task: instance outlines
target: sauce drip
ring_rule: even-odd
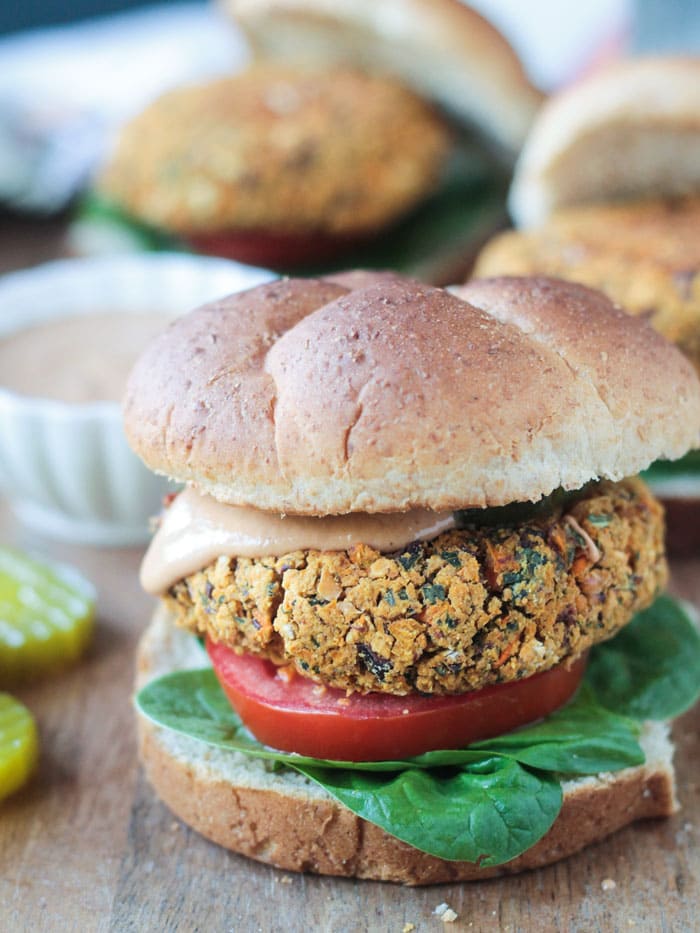
[[[334,551],[347,550],[360,542],[384,552],[396,551],[417,540],[428,540],[455,527],[453,512],[440,513],[422,509],[399,513],[370,514],[362,513],[326,517],[284,516],[251,508],[226,505],[189,487],[179,494],[167,510],[144,558],[141,569],[141,583],[145,590],[155,595],[162,593],[179,580],[211,564],[220,556],[256,558],[281,555],[303,549]]]

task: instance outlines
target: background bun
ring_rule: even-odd
[[[662,335],[681,349],[692,361],[700,374],[700,195],[677,200],[656,199],[590,204],[559,210],[540,227],[507,231],[493,238],[482,250],[477,260],[474,274],[478,276],[509,275],[543,275],[568,279],[603,291],[630,314],[642,316]]]
[[[352,813],[311,780],[290,770],[271,771],[262,760],[219,749],[159,727],[139,715],[140,754],[150,781],[166,805],[185,822],[216,843],[257,860],[289,870],[417,884],[477,880],[545,865],[563,858],[638,819],[670,815],[677,809],[668,728],[664,723],[646,723],[640,739],[646,758],[645,765],[610,774],[565,781],[563,809],[547,835],[530,850],[506,865],[484,870],[469,862],[446,861],[414,849]],[[152,678],[179,669],[204,666],[206,658],[193,637],[174,627],[165,610],[160,609],[140,641],[138,687]]]
[[[441,510],[539,499],[557,487],[578,488],[596,476],[617,480],[640,471],[660,456],[674,460],[696,443],[700,432],[700,386],[689,362],[644,322],[625,315],[600,293],[555,279],[479,279],[450,293],[389,274],[351,292],[352,280],[282,280],[225,298],[179,319],[146,350],[130,376],[125,402],[125,423],[131,445],[152,469],[198,486],[222,501],[282,512],[313,514],[398,511],[421,506]]]
[[[518,153],[542,96],[529,82],[515,53],[500,33],[477,13],[457,0],[221,0],[222,5],[245,31],[257,58],[311,65],[349,64],[368,70],[392,74],[426,98],[433,99],[459,120],[475,126],[511,157]]]
[[[518,163],[510,197],[510,211],[518,226],[538,225],[560,206],[597,201],[653,196],[674,196],[700,191],[700,58],[655,57],[627,60],[596,73],[551,99],[540,111]]]

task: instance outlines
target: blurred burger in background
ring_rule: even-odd
[[[448,127],[427,104],[393,80],[344,69],[329,72],[269,65],[256,67],[236,76],[173,91],[159,99],[125,128],[98,184],[99,192],[145,224],[174,235],[197,250],[231,256],[255,264],[289,266],[342,253],[393,223],[429,196],[438,184],[451,144]]]
[[[169,92],[124,127],[85,207],[78,243],[82,250],[97,228],[138,237],[142,246],[177,245],[286,271],[301,268],[311,271],[334,261],[400,269],[433,281],[448,281],[465,272],[477,246],[503,220],[506,179],[542,97],[527,78],[514,51],[496,29],[471,9],[452,0],[429,4],[399,0],[388,15],[386,5],[294,3],[230,3],[225,6],[249,39],[256,61],[250,69],[238,75]]]
[[[656,57],[626,61],[607,68],[550,100],[539,115],[519,161],[510,194],[510,210],[518,229],[491,240],[479,257],[475,272],[483,276],[537,274],[561,277],[603,290],[631,314],[644,317],[665,337],[676,344],[700,371],[700,58]],[[646,476],[667,507],[670,545],[676,551],[700,547],[700,457],[692,452],[677,463],[656,462]]]

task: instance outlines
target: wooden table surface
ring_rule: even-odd
[[[290,875],[221,850],[178,823],[151,792],[138,765],[130,700],[134,648],[154,604],[137,587],[138,550],[84,549],[42,540],[18,527],[6,507],[0,505],[0,542],[18,544],[74,564],[99,587],[99,614],[94,642],[83,662],[57,678],[17,693],[39,719],[42,753],[38,775],[26,789],[0,806],[0,931],[235,931],[391,931],[399,933],[410,923],[417,932],[444,929],[433,910],[444,901],[459,915],[451,930],[490,931],[688,931],[700,929],[700,708],[679,720],[674,728],[681,813],[668,820],[636,824],[581,854],[552,867],[511,878],[474,884],[412,889],[386,884]],[[0,265],[17,265],[56,253],[59,243],[50,227],[29,237],[27,246],[6,252],[0,224]],[[700,605],[700,558],[673,565],[673,591]]]

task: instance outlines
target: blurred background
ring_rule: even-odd
[[[245,44],[232,21],[214,4],[199,1],[153,5],[134,0],[28,0],[0,4],[0,202],[17,210],[44,213],[60,211],[87,182],[117,126],[168,87],[239,69],[248,60]],[[700,36],[700,4],[693,0],[594,0],[573,6],[552,0],[477,0],[473,5],[499,27],[520,54],[533,81],[546,92],[567,84],[579,75],[626,50],[697,49]]]

